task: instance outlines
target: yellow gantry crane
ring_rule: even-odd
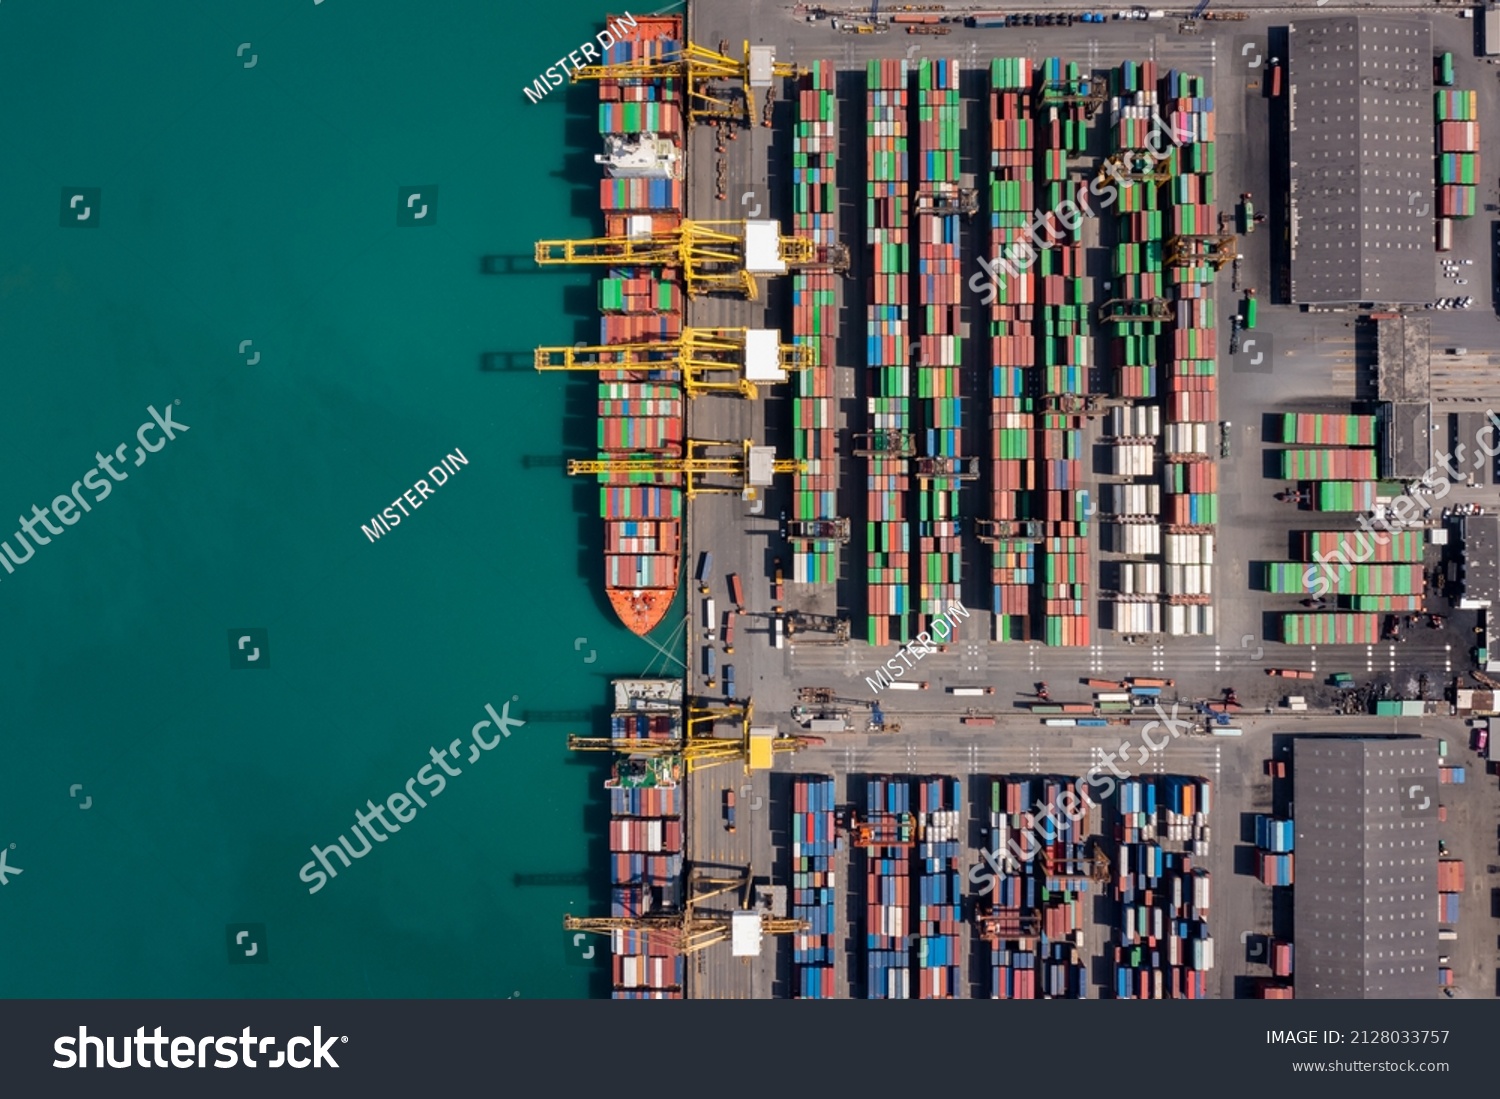
[[[1181,234],[1171,237],[1167,242],[1163,261],[1169,266],[1186,266],[1202,263],[1210,264],[1217,270],[1234,261],[1237,255],[1237,237],[1233,234]]]
[[[742,58],[737,60],[727,54],[728,42],[722,43],[723,53],[689,42],[659,57],[638,58],[618,63],[579,67],[573,71],[571,80],[678,80],[686,90],[687,116],[690,122],[723,121],[742,122],[747,126],[755,125],[755,91],[762,88],[768,95],[774,87],[773,79],[802,76],[807,70],[790,63],[776,61],[773,47],[752,47],[744,40]],[[741,84],[742,101],[737,105],[728,93],[730,89],[711,87],[715,82],[737,81]]]
[[[809,345],[780,343],[778,331],[741,328],[685,328],[677,339],[611,345],[570,347],[562,346],[537,348],[534,367],[539,371],[584,371],[599,372],[625,370],[676,371],[681,385],[691,398],[706,392],[736,392],[749,400],[759,397],[758,385],[786,381],[788,371],[805,369],[811,365],[812,350]],[[739,374],[731,378],[714,378],[726,374]]]
[[[783,736],[773,727],[756,727],[752,725],[753,705],[751,701],[717,704],[701,701],[689,704],[685,734],[682,740],[569,736],[568,749],[578,751],[606,751],[638,755],[680,755],[689,774],[723,763],[742,760],[746,774],[770,768],[773,753],[794,751],[821,741],[817,738]],[[714,725],[723,719],[738,719],[738,734],[729,736],[716,734]]]
[[[710,292],[741,293],[751,301],[759,298],[758,276],[781,275],[794,268],[830,267],[836,270],[848,267],[848,250],[841,245],[820,249],[810,238],[781,235],[780,226],[775,220],[711,221],[686,220],[673,229],[635,235],[571,240],[541,240],[535,246],[535,260],[539,265],[578,264],[673,267],[680,269],[687,294],[694,296]]]
[[[751,880],[748,868],[738,877],[712,876],[695,869],[687,878],[687,898],[682,910],[675,912],[651,913],[633,917],[563,917],[566,931],[611,934],[616,931],[638,931],[659,945],[690,955],[722,942],[733,941],[736,956],[755,956],[759,954],[761,936],[803,933],[809,929],[808,921],[782,917],[747,907]],[[702,906],[708,901],[738,891],[740,907],[730,911],[705,911]]]
[[[753,445],[748,439],[740,443],[690,439],[685,441],[683,454],[635,454],[588,460],[570,459],[567,466],[569,475],[651,474],[682,477],[684,494],[690,500],[702,493],[723,493],[738,492],[748,501],[759,497],[757,489],[769,485],[773,474],[805,472],[808,464],[803,459],[775,459],[774,448]],[[710,447],[732,447],[741,453],[715,456],[700,453]],[[710,476],[727,477],[739,483],[704,485],[700,479]]]

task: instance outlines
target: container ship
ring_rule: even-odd
[[[678,81],[632,79],[599,81],[599,125],[605,151],[595,158],[604,170],[599,192],[606,237],[622,237],[670,230],[680,224],[684,210],[683,157],[684,126]],[[599,476],[606,590],[611,605],[627,628],[643,637],[660,623],[676,596],[680,575],[683,494],[679,475],[606,473]],[[683,394],[675,369],[602,371],[598,383],[598,446],[601,458],[681,453],[685,429]],[[674,269],[610,268],[600,286],[601,345],[638,344],[674,339],[682,333],[682,294]],[[631,35],[605,50],[604,64],[668,55],[682,48],[681,17],[638,17]]]
[[[620,760],[604,785],[610,800],[609,846],[612,917],[626,918],[679,909],[682,904],[684,794],[679,757],[637,756]],[[685,973],[684,956],[667,937],[638,930],[617,930],[611,936],[613,999],[682,999]],[[611,738],[681,740],[682,683],[674,680],[623,680],[614,682],[615,700],[611,723]]]

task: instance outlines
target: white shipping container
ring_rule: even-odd
[[[1214,618],[1212,605],[1203,606],[1195,605],[1167,605],[1165,609],[1166,613],[1166,633],[1173,636],[1200,636],[1212,634]]]
[[[709,598],[704,601],[703,607],[704,609],[704,617],[703,628],[710,631],[716,628],[717,622],[715,603],[714,598]]]
[[[1202,423],[1172,423],[1165,426],[1165,449],[1168,454],[1209,454],[1209,425]]]
[[[1118,445],[1112,448],[1112,473],[1121,476],[1151,476],[1154,470],[1155,458],[1155,448],[1146,444],[1131,443]]]

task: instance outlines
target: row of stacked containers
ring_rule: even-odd
[[[1480,176],[1479,124],[1477,118],[1477,94],[1474,90],[1438,89],[1435,93],[1435,108],[1438,133],[1437,148],[1438,218],[1463,218],[1472,216],[1477,210],[1477,182]],[[1444,236],[1440,223],[1440,239]]]
[[[910,801],[910,789],[905,781],[876,777],[866,781],[866,818],[875,822],[877,840],[865,848],[865,995],[871,999],[912,999],[910,975],[911,909],[910,863],[915,834]]]
[[[792,918],[808,921],[809,930],[795,935],[793,945],[793,988],[796,998],[831,998],[835,996],[836,901],[835,840],[835,783],[831,777],[798,777],[793,780],[793,809],[791,835]]]
[[[1297,541],[1298,562],[1265,562],[1262,581],[1264,589],[1277,594],[1334,596],[1340,609],[1319,614],[1296,613],[1283,615],[1283,642],[1289,644],[1373,644],[1378,638],[1378,612],[1410,613],[1422,610],[1425,599],[1425,572],[1426,532],[1421,528],[1373,533],[1358,531],[1302,531]]]
[[[1107,428],[1112,437],[1111,472],[1130,481],[1102,486],[1101,511],[1111,519],[1110,547],[1134,560],[1115,564],[1112,627],[1119,632],[1197,635],[1213,633],[1212,576],[1217,504],[1216,432],[1217,400],[1214,270],[1207,262],[1167,262],[1167,240],[1215,234],[1213,105],[1201,78],[1173,71],[1160,78],[1154,63],[1126,62],[1114,71],[1110,115],[1111,154],[1117,167],[1099,204],[1116,206],[1117,241],[1113,252],[1111,297],[1132,303],[1168,302],[1167,320],[1158,320],[1139,306],[1129,306],[1132,318],[1115,321],[1112,348],[1114,394],[1135,404],[1114,408]],[[1156,133],[1159,114],[1176,137]],[[1162,567],[1138,559],[1163,555]],[[1149,177],[1164,172],[1162,183]]]
[[[1345,447],[1376,447],[1377,418],[1371,415],[1335,414],[1283,413],[1281,420],[1281,442],[1288,444]]]
[[[917,218],[916,378],[920,435],[916,452],[923,457],[957,460],[964,454],[962,402],[960,389],[962,276],[961,272],[959,199],[961,112],[959,89],[960,67],[957,61],[923,59],[917,66],[918,201],[956,212],[923,214]],[[960,482],[948,477],[919,478],[917,506],[918,570],[917,629],[924,631],[930,618],[940,614],[961,597]]]
[[[1205,635],[1214,633],[1214,609],[1211,599],[1212,548],[1217,518],[1217,466],[1214,460],[1212,430],[1218,420],[1216,348],[1215,270],[1209,263],[1170,264],[1163,276],[1171,297],[1173,320],[1163,341],[1161,395],[1168,442],[1164,480],[1165,529],[1171,535],[1187,536],[1169,543],[1182,549],[1191,568],[1179,590],[1167,589],[1164,609],[1166,633],[1182,635]],[[1165,184],[1166,208],[1162,213],[1163,234],[1170,238],[1210,235],[1217,231],[1215,180],[1215,114],[1205,78],[1169,69],[1160,85],[1159,113],[1176,140],[1173,148],[1164,134],[1154,138],[1157,149],[1170,152],[1162,163],[1170,170]],[[1120,69],[1122,91],[1137,83],[1142,89],[1159,86],[1154,62]],[[1195,436],[1195,444],[1174,454],[1171,439]],[[1173,560],[1168,554],[1169,578]]]
[[[1029,265],[994,265],[989,272],[993,291],[988,317],[991,376],[990,388],[989,518],[994,524],[988,550],[995,640],[1031,640],[1032,591],[1036,580],[1036,543],[1016,526],[1036,517],[1031,505],[1036,482],[1036,426],[1030,382],[1036,364],[1035,277]],[[1036,206],[1033,181],[1034,73],[1029,58],[993,58],[989,104],[990,151],[988,256],[1002,257],[1008,247],[1026,240],[1026,229]]]
[[[1040,67],[1043,96],[1033,129],[1041,175],[1034,190],[1038,209],[1044,211],[1042,240],[1056,242],[1039,250],[1036,264],[1041,397],[1061,401],[1084,398],[1089,392],[1090,339],[1083,245],[1076,223],[1070,228],[1057,212],[1074,196],[1067,178],[1067,159],[1081,155],[1088,142],[1084,104],[1057,100],[1047,95],[1048,88],[1071,92],[1081,88],[1083,76],[1077,63],[1049,57]],[[1081,487],[1084,471],[1081,418],[1071,411],[1042,411],[1040,452],[1043,534],[1040,574],[1042,623],[1041,640],[1055,646],[1087,646],[1090,642],[1090,604],[1091,561],[1088,545],[1087,492]]]
[[[665,231],[681,223],[683,196],[679,178],[683,134],[679,82],[669,79],[624,79],[599,81],[601,134],[630,142],[669,143],[678,155],[658,160],[657,178],[604,179],[601,190],[606,236],[624,237],[633,218],[648,218],[653,231]],[[679,476],[659,474],[604,474],[599,477],[607,586],[616,590],[675,589],[681,548],[682,495]],[[682,393],[676,371],[601,371],[598,380],[599,449],[603,458],[648,452],[680,454],[685,431]],[[601,344],[651,342],[679,337],[682,324],[682,296],[673,271],[651,268],[610,268],[600,286]],[[681,19],[672,18],[642,19],[630,38],[615,43],[608,50],[612,62],[665,56],[680,49]],[[613,203],[614,187],[628,200],[624,206]]]
[[[1195,865],[1194,859],[1207,855],[1210,836],[1211,783],[1206,779],[1175,776],[1156,776],[1120,782],[1116,791],[1119,821],[1113,866],[1119,914],[1113,950],[1115,997],[1123,999],[1203,999],[1209,996],[1208,974],[1214,963],[1213,941],[1208,924],[1211,879],[1207,870]]]
[[[898,450],[888,455],[879,452],[883,436],[911,434],[909,357],[910,203],[907,100],[908,62],[903,59],[879,59],[868,62],[866,77],[866,235],[870,258],[866,337],[867,393],[867,430],[874,434],[867,469],[866,585],[867,641],[874,646],[910,640],[911,546],[907,513],[908,461]]]
[[[915,903],[916,964],[918,973],[917,999],[949,999],[958,996],[960,979],[960,932],[962,928],[963,880],[962,868],[964,844],[962,840],[961,783],[954,778],[930,778],[918,782],[918,868]]]
[[[987,875],[988,895],[980,894],[981,935],[989,949],[990,999],[1086,998],[1089,974],[1082,953],[1084,928],[1089,918],[1090,860],[1087,851],[1088,837],[1098,833],[1098,806],[1085,796],[1081,784],[1067,779],[1018,777],[994,780],[990,787]]]
[[[1294,847],[1295,841],[1294,822],[1290,820],[1278,820],[1258,813],[1255,819],[1256,849],[1256,871],[1259,881],[1269,886],[1291,886],[1294,881]],[[1287,973],[1278,973],[1279,977],[1289,975],[1291,958],[1287,955]]]
[[[610,799],[609,849],[610,853],[611,917],[633,918],[680,902],[683,853],[683,793],[677,761],[662,757],[643,762],[628,761],[618,764],[611,779],[604,784]],[[684,979],[684,957],[666,937],[641,931],[618,930],[611,933],[613,998],[620,999],[681,999]],[[653,735],[633,717],[624,727],[617,721],[614,736]]]
[[[794,475],[793,519],[809,522],[834,522],[838,517],[837,421],[834,388],[839,311],[837,277],[832,270],[797,270],[792,275],[792,341],[811,347],[811,366],[795,373],[796,392],[793,401],[793,457],[807,461],[807,469]],[[838,234],[837,162],[838,140],[835,71],[831,61],[818,61],[798,82],[793,153],[793,235],[813,240],[821,248],[836,245]],[[831,538],[798,544],[793,556],[793,582],[827,584],[837,581],[839,543]]]

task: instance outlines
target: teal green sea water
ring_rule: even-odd
[[[529,259],[538,236],[591,235],[597,195],[590,93],[529,104],[520,87],[601,28],[606,8],[570,0],[526,7],[483,0],[216,0],[212,3],[7,0],[0,9],[0,86],[7,104],[0,209],[0,370],[8,413],[0,445],[0,537],[82,479],[102,453],[126,443],[125,479],[83,513],[0,582],[0,853],[0,997],[578,997],[599,991],[601,970],[560,930],[561,916],[602,899],[601,762],[569,760],[562,741],[574,725],[531,721],[462,770],[406,824],[314,894],[298,875],[312,845],[334,845],[369,799],[383,801],[494,708],[604,711],[609,677],[645,670],[654,652],[616,623],[601,594],[595,491],[524,457],[584,453],[593,442],[590,383],[522,370],[534,345],[577,341],[590,324],[591,276],[537,272]],[[360,527],[455,450],[469,462],[374,544]],[[136,434],[152,405],[188,428],[135,466]],[[231,630],[265,629],[264,664],[233,669]],[[426,204],[431,221],[398,225]]]

